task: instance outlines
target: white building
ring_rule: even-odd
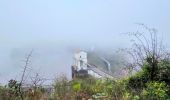
[[[87,70],[87,53],[82,51],[75,53],[74,57],[74,61],[73,65],[76,66],[76,70],[78,71],[83,70]]]
[[[74,59],[72,67],[72,76],[73,78],[77,76],[77,75],[79,76],[90,75],[96,78],[113,78],[113,77],[110,72],[102,70],[102,69],[94,65],[88,64],[87,53],[83,51],[78,51],[80,52],[76,52],[73,58]]]

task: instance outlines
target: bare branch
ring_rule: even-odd
[[[31,50],[31,51],[26,58],[24,67],[21,78],[20,83],[19,89],[19,93],[21,98],[21,100],[24,100],[22,91],[21,90],[23,83],[26,71],[28,67],[30,60],[30,59],[32,55],[33,50]]]

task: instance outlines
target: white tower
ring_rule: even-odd
[[[87,53],[83,51],[78,51],[80,52],[76,52],[74,56],[74,64],[76,67],[76,69],[77,71],[82,70],[87,70]]]

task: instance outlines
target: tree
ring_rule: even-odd
[[[158,33],[156,29],[147,27],[146,25],[142,24],[137,24],[142,27],[145,32],[135,31],[137,32],[130,32],[127,34],[134,37],[134,39],[132,41],[133,44],[131,49],[124,49],[131,57],[132,58],[132,62],[127,65],[129,65],[128,68],[132,70],[137,70],[145,68],[145,65],[147,65],[147,67],[149,70],[149,80],[153,81],[158,73],[159,65],[160,62],[164,60],[169,60],[170,56],[170,54],[166,51],[164,46],[162,42],[162,40],[159,40],[158,35]],[[148,35],[145,34],[149,33],[148,34]]]
[[[19,88],[18,86],[19,90],[19,93],[21,100],[24,100],[22,88],[23,82],[25,77],[26,71],[27,71],[30,60],[30,59],[32,55],[33,49],[28,55],[27,57],[26,55],[26,58],[24,68],[22,73],[20,82],[19,83]]]
[[[34,91],[36,91],[38,87],[39,87],[44,83],[45,79],[40,77],[38,73],[37,74],[36,72],[35,77],[31,77],[32,87],[33,85]]]

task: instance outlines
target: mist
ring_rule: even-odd
[[[43,0],[31,0],[27,1],[15,0],[7,0],[3,1],[0,1],[0,13],[1,11],[0,20],[0,79],[2,84],[7,83],[11,79],[15,79],[19,80],[22,72],[24,63],[23,61],[28,53],[32,50],[34,51],[30,60],[29,67],[30,69],[27,74],[39,72],[42,77],[53,79],[56,75],[62,73],[66,74],[70,78],[71,71],[70,67],[72,63],[72,59],[73,55],[76,50],[95,51],[102,51],[102,53],[109,53],[109,56],[113,54],[120,48],[126,48],[131,46],[130,42],[128,37],[121,34],[127,32],[132,32],[138,30],[138,27],[133,23],[141,22],[149,26],[157,29],[163,36],[167,47],[170,48],[169,43],[170,32],[169,28],[170,24],[169,20],[170,16],[169,5],[169,0],[161,1],[149,0],[136,1],[138,0],[127,1],[121,0],[117,1],[113,0],[87,0],[81,1],[75,0],[71,1],[67,0],[53,0],[49,1]]]

